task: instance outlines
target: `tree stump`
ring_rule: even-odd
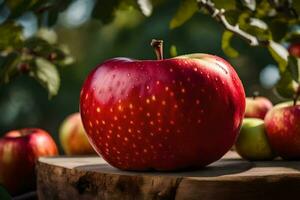
[[[205,200],[212,200],[227,199],[234,200],[273,199],[300,198],[300,161],[284,161],[280,160],[260,162],[250,162],[240,159],[237,154],[233,152],[229,152],[220,160],[202,169],[194,171],[170,172],[133,172],[121,171],[110,166],[101,157],[58,157],[40,158],[37,167],[37,188],[38,196],[40,200],[115,200]]]

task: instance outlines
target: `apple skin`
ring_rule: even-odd
[[[247,97],[246,100],[246,105],[245,118],[257,118],[264,119],[264,118],[266,114],[273,106],[272,102],[268,99],[264,97]]]
[[[288,48],[289,53],[294,56],[296,57],[300,57],[300,43],[295,43],[291,44]]]
[[[11,131],[4,135],[4,137],[0,138],[0,183],[8,190],[10,194],[15,195],[23,193],[35,189],[36,180],[35,171],[35,165],[38,157],[43,156],[53,156],[58,154],[57,146],[49,134],[45,131],[41,129],[35,128],[23,128],[25,129],[15,130]]]
[[[276,105],[272,108],[267,114],[265,118],[265,125],[269,140],[272,147],[277,154],[284,159],[291,160],[296,159],[300,159],[300,125],[299,127],[300,121],[300,107],[299,102],[295,105],[293,105],[293,102],[287,102]]]
[[[235,148],[237,152],[242,158],[253,161],[264,160],[270,160],[274,159],[275,155],[269,143],[267,136],[265,132],[264,121],[260,119],[256,118],[245,118],[243,121],[239,136],[238,137],[237,142],[236,140]]]
[[[231,65],[220,57],[206,54],[192,54],[163,60],[148,60],[142,61],[125,58],[117,58],[111,59],[97,66],[88,76],[82,88],[80,100],[80,111],[85,129],[91,142],[99,154],[112,166],[125,170],[160,170],[164,171],[203,167],[219,159],[229,150],[236,140],[245,110],[245,95],[242,83]]]
[[[80,113],[73,113],[64,120],[61,125],[59,131],[59,136],[60,142],[66,155],[87,155],[94,154],[96,153],[90,144],[86,135],[81,119]]]

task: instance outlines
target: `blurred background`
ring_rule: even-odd
[[[159,6],[150,17],[146,17],[134,9],[118,10],[112,23],[105,25],[99,21],[91,18],[91,14],[95,1],[91,0],[76,0],[71,3],[64,12],[59,14],[58,21],[54,27],[59,42],[68,46],[76,62],[69,67],[59,68],[61,79],[61,85],[58,95],[49,100],[47,93],[35,80],[23,75],[6,85],[0,85],[0,136],[9,130],[25,127],[39,127],[48,130],[57,141],[59,125],[66,116],[74,112],[78,112],[79,95],[82,84],[89,72],[98,64],[109,58],[118,57],[128,57],[138,59],[155,59],[155,54],[150,45],[151,38],[164,39],[164,49],[165,57],[170,57],[170,49],[172,45],[176,47],[178,55],[199,52],[214,54],[224,58],[232,64],[238,73],[244,85],[247,96],[251,96],[254,91],[259,91],[261,95],[269,97],[274,103],[280,101],[271,90],[279,77],[276,64],[266,49],[258,47],[252,48],[246,43],[238,38],[234,38],[233,46],[239,50],[240,56],[233,59],[225,56],[221,48],[221,40],[223,27],[208,15],[198,13],[182,26],[173,30],[169,29],[169,23],[179,4],[178,0],[173,3]],[[24,27],[24,37],[31,37],[37,30],[37,19],[32,13],[28,12],[20,17],[19,21]]]

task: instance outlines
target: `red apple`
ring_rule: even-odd
[[[296,57],[300,57],[300,43],[294,43],[290,45],[288,49],[289,53],[294,56]]]
[[[25,129],[9,131],[4,137],[0,138],[0,182],[10,193],[14,195],[35,189],[35,164],[39,156],[48,156],[57,155],[58,151],[55,143],[51,137],[46,131],[36,128],[27,128]]]
[[[275,106],[268,112],[265,118],[265,123],[266,129],[270,144],[271,144],[272,148],[276,151],[278,155],[285,159],[300,159],[300,104],[295,105],[291,102],[285,102],[287,103],[282,103]]]
[[[258,97],[255,96],[251,97],[247,97],[246,100],[246,105],[245,118],[257,118],[264,119],[264,118],[266,114],[273,106],[272,102],[268,99],[264,97]]]
[[[63,148],[64,152],[68,155],[82,155],[95,154],[95,152],[89,142],[81,120],[80,113],[74,113],[66,118],[63,122],[60,127],[59,134],[60,142]]]
[[[162,60],[134,60],[126,58],[116,58],[108,60],[98,66],[89,74],[82,88],[80,100],[80,110],[83,123],[91,142],[99,154],[111,165],[120,169],[129,170],[175,170],[187,168],[198,168],[209,164],[219,159],[228,151],[235,141],[243,118],[245,107],[245,96],[242,84],[238,76],[230,64],[221,58],[213,55],[203,54],[193,54]]]

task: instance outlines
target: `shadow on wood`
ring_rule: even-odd
[[[205,167],[201,169],[185,171],[167,172],[148,171],[146,172],[123,171],[114,168],[107,164],[103,164],[85,165],[73,168],[81,171],[81,170],[97,172],[104,173],[113,173],[123,175],[131,175],[136,176],[140,175],[159,176],[165,176],[188,177],[214,177],[231,174],[240,173],[249,169],[252,167],[252,164],[246,161],[236,160],[225,160],[221,163],[217,162],[209,166]]]

